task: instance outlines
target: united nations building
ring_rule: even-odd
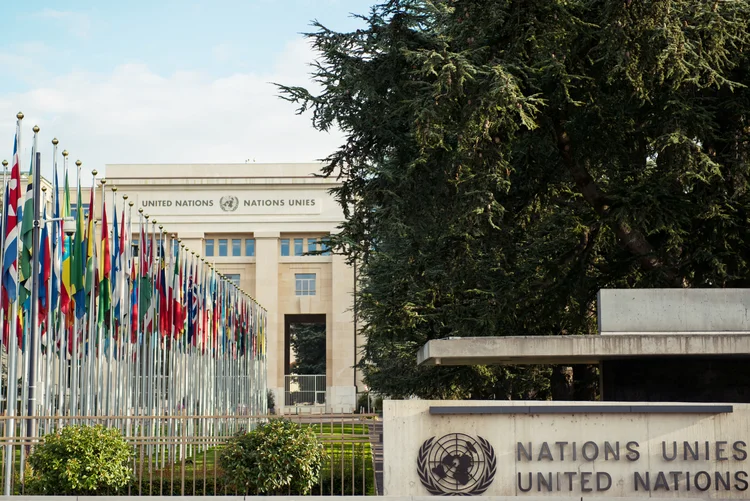
[[[354,368],[356,355],[363,342],[357,338],[353,312],[354,270],[343,257],[329,252],[328,239],[343,220],[343,211],[328,191],[337,184],[335,179],[316,177],[323,165],[316,163],[294,164],[123,165],[106,165],[107,188],[117,187],[118,205],[122,206],[122,195],[127,194],[135,209],[141,209],[172,235],[176,235],[188,249],[193,250],[259,302],[268,312],[268,387],[274,393],[277,412],[351,412],[356,406],[359,375]],[[294,369],[297,356],[293,347],[293,334],[297,326],[311,326],[319,330],[321,364],[316,365],[313,374],[302,374]]]

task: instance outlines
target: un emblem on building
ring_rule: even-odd
[[[496,471],[496,458],[493,448],[488,441],[479,436],[475,438],[465,434],[456,433],[442,436],[437,440],[433,437],[425,441],[419,450],[417,465],[418,474],[423,485],[431,495],[458,496],[480,495],[488,489],[494,478]]]
[[[226,212],[233,212],[238,208],[239,204],[239,200],[236,196],[227,195],[220,198],[219,204],[222,210]]]

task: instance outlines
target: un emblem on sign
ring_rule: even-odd
[[[236,196],[227,195],[220,198],[219,204],[222,210],[226,212],[233,212],[238,208],[239,204],[239,200]]]
[[[425,441],[419,450],[417,468],[421,483],[432,495],[459,496],[480,495],[488,489],[494,478],[496,471],[496,458],[493,448],[488,441],[479,436],[475,438],[465,434],[455,433],[441,437],[437,440],[433,437]]]

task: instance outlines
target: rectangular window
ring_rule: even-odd
[[[218,255],[222,257],[226,257],[228,254],[228,240],[226,239],[218,239]]]
[[[308,241],[308,252],[313,253],[311,252],[316,252],[318,249],[318,242],[317,238],[309,238]]]
[[[298,296],[307,296],[316,295],[316,274],[312,273],[299,273],[295,275],[295,294]]]
[[[214,240],[212,239],[209,239],[205,240],[205,255],[208,257],[213,257],[214,255]]]
[[[289,239],[281,239],[280,242],[280,246],[281,256],[289,256],[290,247],[289,249],[290,242]]]
[[[255,240],[253,239],[246,239],[245,242],[245,255],[248,257],[254,257],[255,255]]]
[[[302,256],[304,252],[303,246],[304,240],[305,239],[299,238],[295,238],[294,241],[294,255],[297,256]]]
[[[73,203],[72,205],[71,203],[71,216],[75,219],[77,218],[78,212],[77,208],[77,204]],[[90,203],[82,203],[82,206],[84,214],[84,218],[88,218],[89,207]]]
[[[330,241],[328,237],[322,239],[321,243],[322,253],[323,256],[330,256],[331,254],[330,245]]]
[[[228,280],[233,283],[238,287],[240,287],[240,274],[227,274],[225,275]]]
[[[241,256],[241,239],[232,239],[232,256]]]

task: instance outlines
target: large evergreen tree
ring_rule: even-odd
[[[370,388],[394,396],[485,398],[547,397],[550,388],[543,370],[496,367],[416,368],[415,351],[429,339],[457,336],[591,334],[595,329],[595,293],[602,287],[748,287],[750,250],[748,167],[750,148],[750,66],[748,57],[750,0],[394,0],[373,8],[360,31],[338,34],[319,24],[309,38],[321,55],[313,70],[322,90],[315,95],[302,88],[281,87],[284,97],[299,104],[301,112],[312,110],[315,128],[340,127],[347,141],[329,157],[325,173],[344,179],[335,193],[347,215],[338,247],[358,262],[362,283],[357,305],[367,339],[363,368]]]
[[[308,375],[326,375],[326,324],[293,323],[290,327],[290,346],[294,353],[295,360],[290,371],[293,374]]]

